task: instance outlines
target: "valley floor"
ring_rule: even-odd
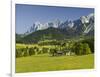
[[[68,70],[83,69],[90,69],[94,68],[94,54],[92,54],[81,56],[65,56],[51,57],[50,56],[46,54],[41,54],[43,55],[35,55],[26,57],[16,58],[16,73],[32,72],[37,72],[52,71],[64,70]]]

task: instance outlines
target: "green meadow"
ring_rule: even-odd
[[[51,57],[50,55],[46,53],[47,54],[41,54],[35,55],[24,57],[22,57],[16,58],[16,73],[31,72],[39,72],[50,71],[54,71],[58,70],[56,71],[63,70],[72,70],[76,69],[74,70],[79,69],[93,69],[94,67],[94,54],[91,54],[79,56],[65,56],[67,55],[57,56]]]

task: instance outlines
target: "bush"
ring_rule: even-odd
[[[89,43],[78,43],[80,42],[76,43],[74,47],[74,51],[76,55],[84,55],[92,53],[91,52],[90,48],[88,44]]]
[[[34,48],[32,47],[30,48],[29,49],[29,54],[30,56],[35,54]]]
[[[52,56],[56,56],[57,50],[55,49],[50,49],[49,55],[50,54]]]
[[[25,48],[23,48],[24,53],[24,57],[27,56],[29,56],[29,48],[27,47]]]
[[[43,47],[42,49],[42,53],[48,53],[48,48]]]
[[[83,46],[83,54],[90,54],[91,52],[91,50],[88,44],[86,43],[84,43]]]
[[[94,53],[94,37],[92,38],[86,39],[81,42],[84,43],[88,43],[89,46],[92,53]]]
[[[39,52],[39,48],[35,46],[34,49],[35,54],[38,54]]]
[[[20,49],[16,49],[16,57],[21,57],[21,53]]]
[[[76,55],[82,55],[83,50],[83,46],[82,43],[79,43],[75,44],[75,51]]]

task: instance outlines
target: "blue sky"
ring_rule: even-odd
[[[82,16],[87,16],[89,14],[94,12],[94,9],[92,8],[83,8],[67,7],[60,7],[50,6],[34,5],[17,4],[16,4],[15,13],[16,17],[15,21],[16,19],[16,33],[17,33],[21,34],[26,32],[28,28],[29,29],[33,24],[33,23],[38,21],[42,23],[45,23],[49,21],[54,21],[52,20],[58,19],[62,21],[70,20],[74,20],[80,18]]]

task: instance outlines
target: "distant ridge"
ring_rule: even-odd
[[[47,39],[50,40],[54,39],[59,40],[63,40],[67,38],[71,38],[77,36],[84,36],[82,35],[87,36],[93,36],[94,34],[94,14],[92,13],[87,16],[82,16],[78,19],[73,21],[68,20],[64,22],[62,22],[58,19],[54,20],[56,21],[45,23],[47,24],[42,24],[38,22],[37,22],[34,24],[33,25],[30,29],[31,30],[26,31],[28,32],[22,35],[20,35],[16,34],[17,43],[18,41],[20,42],[29,43],[33,43],[43,40]]]

